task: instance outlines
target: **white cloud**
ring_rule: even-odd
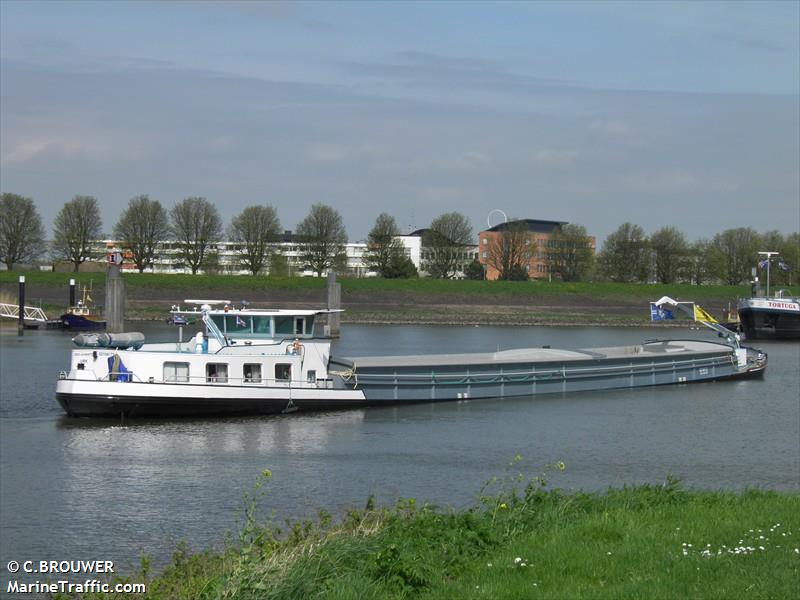
[[[8,149],[3,151],[0,161],[5,165],[21,164],[42,159],[77,160],[102,161],[137,160],[145,157],[147,153],[146,144],[139,141],[133,143],[129,140],[125,142],[119,141],[114,143],[100,137],[95,138],[84,136],[65,136],[64,135],[27,139],[11,145]]]
[[[234,136],[229,134],[224,134],[210,139],[207,141],[206,146],[209,150],[220,152],[226,151],[235,148],[238,139]]]
[[[320,164],[335,164],[349,162],[362,159],[371,153],[369,147],[364,145],[360,146],[356,146],[326,142],[317,142],[309,145],[304,149],[303,154],[305,158],[308,162]]]
[[[570,150],[542,149],[533,153],[530,157],[530,162],[539,167],[556,168],[565,167],[575,162],[578,155],[578,151]]]
[[[420,200],[426,203],[435,204],[441,204],[446,205],[448,211],[457,210],[459,204],[469,197],[467,190],[455,187],[427,187],[419,190],[417,195]]]
[[[735,192],[743,186],[740,182],[709,175],[700,175],[684,170],[666,170],[664,171],[645,171],[626,174],[620,177],[620,182],[626,191],[638,193],[667,193],[690,192]]]
[[[610,135],[610,136],[627,137],[634,133],[633,128],[627,123],[620,121],[608,120],[610,121],[595,121],[589,124],[589,130],[593,132]]]

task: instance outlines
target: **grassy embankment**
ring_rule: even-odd
[[[169,600],[227,598],[256,599],[476,598],[614,598],[794,598],[800,582],[800,494],[757,491],[739,493],[687,491],[672,479],[663,485],[610,490],[602,494],[576,492],[566,493],[547,489],[541,476],[526,483],[517,477],[493,493],[484,490],[475,506],[463,511],[441,510],[406,498],[390,509],[375,508],[370,500],[364,510],[353,510],[337,525],[323,513],[317,522],[299,522],[282,531],[271,525],[255,525],[252,503],[237,543],[220,552],[207,551],[193,554],[181,547],[163,573],[151,579],[146,571],[130,580],[147,582],[148,598]]]
[[[740,297],[750,295],[748,286],[725,286],[655,285],[600,283],[451,281],[430,279],[398,280],[340,278],[345,322],[446,323],[594,324],[645,324],[649,319],[647,302],[665,295],[699,302],[719,317],[722,309]],[[258,305],[322,305],[325,299],[325,280],[316,278],[294,278],[205,275],[126,274],[128,318],[163,318],[167,307],[188,297],[218,297],[237,301],[244,298]],[[63,308],[67,280],[73,276],[81,286],[92,282],[95,300],[102,305],[105,277],[102,273],[67,273],[27,272],[29,299],[42,301],[45,310],[56,312]],[[0,272],[0,281],[6,294],[16,295],[17,273]],[[792,291],[800,296],[800,288]]]

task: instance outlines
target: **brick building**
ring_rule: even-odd
[[[528,231],[531,235],[531,240],[536,246],[529,264],[525,267],[531,279],[548,278],[550,274],[548,269],[547,254],[559,250],[553,247],[552,234],[559,227],[564,226],[568,222],[530,219],[521,219],[513,221],[501,223],[479,233],[479,250],[478,259],[484,267],[487,280],[497,280],[501,273],[489,263],[489,249],[493,240],[499,240],[509,226],[519,223],[526,223]],[[589,239],[592,252],[595,252],[595,238],[591,235]]]

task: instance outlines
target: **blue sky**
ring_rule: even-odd
[[[186,195],[204,195],[216,204],[226,222],[249,204],[274,204],[285,228],[292,230],[314,202],[330,203],[343,214],[351,240],[363,239],[380,211],[394,214],[402,228],[425,226],[441,212],[462,211],[479,231],[494,207],[514,216],[583,223],[600,241],[623,221],[637,222],[648,231],[674,224],[694,240],[739,225],[787,232],[800,230],[800,2],[558,2],[318,2],[0,2],[0,181],[3,190],[33,197],[48,227],[60,206],[76,193],[98,196],[108,232],[131,196],[146,193],[169,207]]]

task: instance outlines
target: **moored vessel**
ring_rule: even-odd
[[[82,297],[73,305],[68,307],[65,313],[62,314],[60,318],[61,326],[66,329],[79,330],[98,330],[105,329],[107,322],[97,312],[90,294],[92,288],[85,286],[81,289]]]
[[[760,268],[766,272],[766,294],[760,295],[760,285],[757,276],[753,282],[753,297],[741,299],[738,304],[738,312],[740,323],[740,328],[746,339],[800,339],[800,298],[794,297],[786,290],[778,290],[773,296],[770,292],[770,269],[773,258],[778,257],[778,265],[781,270],[789,270],[790,266],[779,258],[779,254],[775,252],[759,252],[761,259],[758,264]]]
[[[196,300],[199,310],[173,309],[173,314],[199,318],[205,329],[183,341],[183,326],[178,327],[178,342],[146,343],[142,334],[84,334],[73,339],[79,347],[72,350],[69,370],[60,373],[55,397],[69,416],[122,417],[230,415],[268,414],[304,410],[336,409],[402,403],[491,398],[674,384],[760,376],[766,367],[767,357],[760,351],[729,344],[692,340],[662,340],[627,346],[571,350],[533,348],[484,353],[381,357],[337,358],[330,355],[330,338],[317,335],[320,317],[334,311],[233,308],[229,302]]]

